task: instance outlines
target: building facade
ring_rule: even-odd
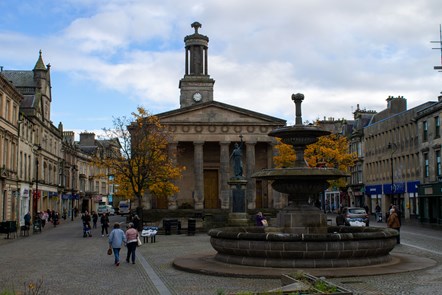
[[[418,201],[418,212],[420,221],[425,223],[438,224],[442,224],[442,172],[441,149],[442,143],[440,125],[440,119],[442,115],[442,94],[436,102],[424,109],[417,112],[415,118],[418,129],[419,162],[421,183],[418,187],[419,196]]]
[[[26,71],[8,70],[1,72],[24,97],[19,107],[20,114],[25,120],[25,122],[29,121],[28,126],[32,125],[33,130],[31,136],[27,126],[23,131],[23,140],[19,142],[22,143],[19,160],[16,167],[27,167],[30,160],[33,170],[28,190],[27,186],[27,182],[22,183],[23,187],[19,189],[23,192],[29,190],[30,195],[31,211],[34,216],[36,212],[48,209],[60,212],[61,204],[59,196],[62,189],[60,181],[61,169],[62,125],[54,126],[51,120],[51,107],[52,99],[51,88],[50,65],[44,65],[41,52],[39,57],[32,71]]]
[[[0,190],[1,194],[0,199],[0,208],[1,220],[14,220],[20,216],[21,200],[19,172],[18,170],[19,146],[19,107],[23,99],[23,97],[15,88],[5,76],[0,71]],[[25,211],[29,209],[25,207],[21,210]]]
[[[349,138],[350,142],[350,152],[354,153],[357,158],[354,166],[350,168],[350,175],[348,190],[348,206],[353,205],[361,207],[366,203],[365,196],[365,186],[363,177],[364,167],[365,150],[364,129],[371,121],[376,112],[370,110],[360,109],[359,104],[353,114],[354,116],[353,127]]]
[[[418,128],[415,119],[418,112],[434,104],[434,102],[428,102],[407,111],[406,100],[402,97],[388,97],[387,102],[387,108],[372,117],[371,121],[364,129],[364,139],[365,143],[364,164],[365,202],[373,213],[375,206],[378,202],[385,214],[391,204],[397,205],[406,219],[417,217],[419,211],[418,196],[418,187],[421,181],[420,150]]]
[[[56,127],[51,120],[51,105],[52,101],[50,65],[44,65],[41,50],[38,59],[32,70],[5,70],[1,67],[0,76],[0,162],[1,166],[0,181],[0,213],[3,220],[16,220],[20,225],[24,224],[23,216],[29,211],[33,217],[40,211],[52,210],[71,214],[74,207],[80,210],[90,210],[96,208],[95,204],[103,200],[107,202],[109,187],[107,172],[99,171],[91,159],[89,143],[86,139],[87,144],[75,143],[73,131],[64,133],[62,122]],[[111,144],[106,141],[96,141],[92,133],[92,142],[95,152],[105,149]]]

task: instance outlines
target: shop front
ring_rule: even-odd
[[[382,197],[383,190],[382,189],[382,185],[369,185],[365,187],[365,193],[368,197],[369,201],[370,200],[368,205],[372,213],[373,213],[375,209],[377,204],[379,204],[381,208],[382,212],[385,212],[385,209],[388,208],[384,201]]]
[[[437,182],[435,183],[431,183],[418,185],[418,191],[419,195],[418,200],[419,220],[424,223],[437,224],[442,224],[442,183]]]

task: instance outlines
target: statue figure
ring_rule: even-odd
[[[235,143],[233,151],[230,158],[233,158],[233,166],[234,176],[237,177],[241,177],[243,176],[242,159],[242,153],[241,149],[243,145],[242,136],[240,136],[241,138],[241,142],[239,146],[238,143]]]

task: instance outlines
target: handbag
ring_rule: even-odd
[[[142,244],[141,240],[139,236],[137,236],[137,246],[141,246]]]
[[[261,222],[264,227],[268,226],[268,223],[266,219],[263,219]]]
[[[112,248],[108,248],[107,253],[108,255],[112,255]]]

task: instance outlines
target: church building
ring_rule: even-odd
[[[180,108],[162,113],[156,115],[163,125],[167,126],[173,138],[169,145],[169,151],[171,155],[176,155],[174,159],[178,165],[186,167],[181,179],[176,182],[181,191],[167,200],[147,197],[144,204],[145,208],[174,209],[189,205],[196,209],[230,209],[231,189],[228,183],[229,179],[234,176],[233,167],[231,156],[236,142],[241,147],[243,170],[243,175],[247,181],[246,190],[246,203],[247,209],[263,208],[280,208],[285,205],[284,200],[279,193],[273,191],[269,182],[255,179],[251,177],[255,172],[273,166],[274,146],[277,140],[267,135],[271,130],[287,125],[285,120],[224,103],[214,100],[214,80],[209,76],[208,37],[197,32],[201,27],[200,23],[196,22],[191,25],[194,29],[194,33],[185,37],[185,70],[184,77],[179,81],[180,95]]]

